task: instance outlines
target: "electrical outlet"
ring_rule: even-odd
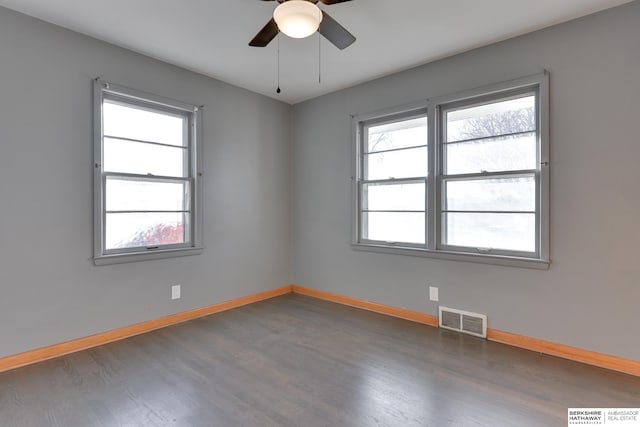
[[[179,285],[175,285],[171,286],[171,299],[173,300],[180,299],[181,297],[181,285],[177,284]]]
[[[429,295],[430,301],[439,301],[439,294],[438,287],[434,287],[430,286],[429,289]]]

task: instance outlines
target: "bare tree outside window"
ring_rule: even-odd
[[[528,95],[517,98],[497,101],[487,104],[447,111],[444,118],[446,129],[444,168],[445,174],[444,185],[445,204],[443,218],[443,239],[446,244],[458,246],[469,246],[487,250],[502,249],[531,252],[535,251],[535,182],[533,173],[536,167],[537,155],[537,125],[535,103],[535,95]],[[523,174],[503,175],[508,171],[529,171]],[[445,176],[456,176],[449,181]]]

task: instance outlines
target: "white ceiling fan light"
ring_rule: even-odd
[[[274,11],[273,17],[280,31],[292,38],[304,38],[309,36],[317,31],[322,20],[322,13],[318,6],[311,2],[306,0],[289,0],[278,5]]]

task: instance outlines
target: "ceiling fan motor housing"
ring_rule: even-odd
[[[287,0],[276,7],[273,17],[280,31],[293,38],[305,38],[316,32],[322,19],[322,11],[312,2],[305,0]]]

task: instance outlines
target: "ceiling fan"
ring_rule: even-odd
[[[331,5],[352,0],[277,0],[280,4],[276,8],[271,19],[249,43],[249,46],[258,47],[266,47],[281,31],[293,38],[301,38],[309,36],[317,31],[338,48],[342,50],[354,43],[356,39],[352,34],[325,12],[319,9],[316,3],[320,2],[326,5]],[[261,0],[265,1],[277,1],[275,0]]]

